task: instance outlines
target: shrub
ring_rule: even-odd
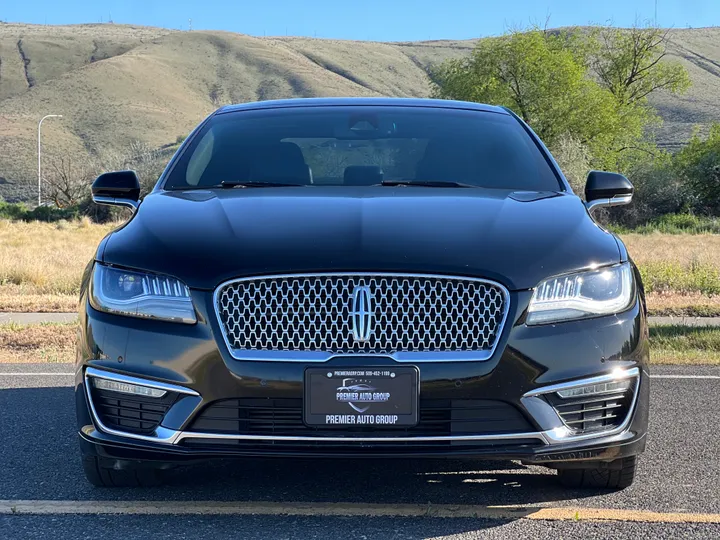
[[[13,220],[18,220],[23,219],[23,216],[28,212],[28,208],[22,203],[8,203],[0,200],[0,218],[8,219]]]
[[[77,206],[63,208],[59,208],[50,206],[39,206],[29,211],[21,218],[25,221],[32,221],[55,222],[62,220],[71,220],[78,219],[80,215],[79,210]]]
[[[636,227],[630,227],[623,225],[613,224],[608,227],[617,234],[637,233],[642,234],[650,234],[655,232],[669,234],[701,234],[705,233],[720,234],[720,219],[685,213],[679,214],[666,214],[651,220],[647,223]]]
[[[632,205],[610,209],[608,213],[610,222],[632,228],[651,222],[666,214],[687,213],[694,205],[694,198],[692,190],[681,175],[676,172],[673,156],[663,151],[655,151],[655,153],[636,157],[633,161],[627,163],[624,172],[635,188]]]
[[[696,198],[695,206],[698,211],[710,213],[716,215],[720,215],[720,124],[714,124],[711,128],[707,138],[703,140],[696,134],[690,141],[675,157],[675,168],[685,182],[692,190]]]

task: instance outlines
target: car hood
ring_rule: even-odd
[[[499,281],[512,290],[532,288],[546,277],[592,266],[620,262],[620,251],[614,237],[596,225],[577,196],[550,192],[513,192],[501,190],[404,187],[312,187],[304,188],[253,188],[210,191],[156,192],[145,198],[134,218],[110,236],[101,255],[103,262],[175,276],[192,288],[211,289],[227,279],[246,276],[314,272],[400,272],[483,277]]]

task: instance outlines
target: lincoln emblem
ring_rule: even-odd
[[[358,342],[367,342],[370,338],[372,330],[373,315],[372,308],[370,288],[367,286],[356,286],[353,291],[351,313],[351,321],[353,336],[354,340]]]

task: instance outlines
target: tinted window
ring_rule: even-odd
[[[231,112],[214,116],[193,139],[168,178],[165,187],[171,189],[218,186],[221,182],[271,182],[307,185],[374,185],[386,180],[461,182],[482,187],[521,190],[559,190],[561,185],[538,148],[519,123],[509,115],[495,113],[432,108],[355,106],[351,107],[310,107]]]

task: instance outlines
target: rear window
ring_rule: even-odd
[[[511,116],[496,113],[435,108],[372,106],[284,108],[233,112],[213,116],[192,139],[173,168],[165,184],[166,189],[208,188],[218,186],[223,182],[268,182],[304,185],[365,186],[377,185],[384,180],[458,182],[488,188],[540,191],[561,189],[560,183],[537,146],[520,124]]]

